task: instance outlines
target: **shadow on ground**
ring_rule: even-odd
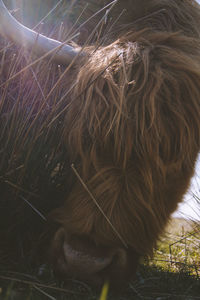
[[[41,266],[40,269],[31,272],[24,269],[21,273],[17,272],[5,270],[0,270],[0,300],[25,300],[31,299],[35,300],[50,299],[63,300],[67,299],[78,300],[88,300],[99,299],[101,291],[96,291],[87,285],[81,282],[75,280],[71,280],[65,283],[57,281],[54,277],[52,271],[45,266]],[[200,299],[200,279],[183,272],[179,273],[174,273],[163,271],[157,267],[141,266],[137,275],[137,280],[128,284],[127,288],[123,290],[119,296],[110,292],[106,300],[132,300],[130,299],[159,300],[171,299],[180,300],[191,300]]]

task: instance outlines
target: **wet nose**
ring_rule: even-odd
[[[103,246],[96,245],[90,238],[84,236],[70,235],[65,233],[64,229],[61,228],[56,232],[53,243],[53,259],[54,267],[55,271],[63,276],[76,278],[87,281],[95,285],[100,285],[108,278],[115,281],[120,281],[124,279],[130,271],[129,268],[128,255],[125,249],[121,248],[115,248]]]
[[[81,246],[83,247],[74,247],[69,243],[66,240],[63,246],[64,257],[67,264],[67,269],[72,271],[70,272],[77,274],[93,275],[103,270],[112,263],[113,254],[110,252],[104,253],[104,251],[96,251],[95,247],[88,247],[88,242],[86,247],[86,243],[81,237]],[[80,244],[80,239],[79,241],[79,246]]]

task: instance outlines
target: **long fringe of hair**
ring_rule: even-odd
[[[92,47],[88,47],[89,58],[76,74],[77,84],[70,97],[70,101],[65,120],[64,140],[72,163],[76,165],[80,175],[91,191],[104,212],[109,218],[128,245],[140,253],[150,253],[172,212],[174,211],[187,189],[194,169],[195,162],[200,146],[200,57],[199,20],[193,18],[196,13],[190,1],[180,1],[181,8],[178,7],[179,1],[156,1],[150,1],[160,7],[164,4],[166,10],[147,20],[143,29],[138,29],[138,25],[131,27],[120,37],[109,45],[96,49]],[[59,210],[55,213],[55,219],[71,230],[80,234],[91,234],[97,242],[106,243],[119,243],[118,239],[78,179],[71,193],[65,201],[65,209]],[[193,15],[189,11],[192,7]],[[198,8],[198,18],[200,13]]]

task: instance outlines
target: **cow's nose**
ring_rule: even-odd
[[[106,279],[110,279],[115,282],[123,280],[130,271],[129,268],[128,255],[125,249],[121,248],[115,248],[103,246],[96,245],[90,238],[81,236],[73,235],[69,235],[65,233],[64,229],[59,229],[55,235],[53,245],[53,254],[54,268],[56,272],[63,276],[67,278],[71,277],[80,279],[85,280],[95,285],[101,285]]]

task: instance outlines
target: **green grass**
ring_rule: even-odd
[[[162,240],[158,245],[158,248],[150,265],[156,263],[156,265],[166,270],[169,268],[170,272],[181,272],[183,271],[195,276],[200,277],[200,257],[199,253],[200,239],[200,230],[198,225],[195,226],[192,222],[180,219],[174,219],[169,227],[167,228],[165,237]]]

